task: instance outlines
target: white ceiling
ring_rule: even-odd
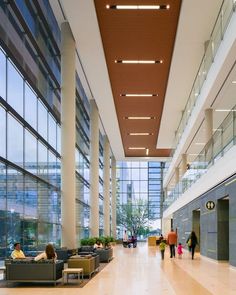
[[[174,133],[178,126],[181,117],[181,113],[184,108],[204,52],[204,43],[209,37],[218,13],[222,0],[210,0],[206,1],[202,0],[183,0],[173,56],[162,117],[161,126],[157,144],[157,148],[171,148],[174,137]],[[93,0],[50,0],[51,5],[57,18],[59,24],[65,20],[62,14],[60,4],[66,17],[69,22],[77,45],[77,49],[79,57],[77,60],[77,69],[82,81],[86,93],[90,99],[95,98],[105,131],[108,136],[113,154],[117,160],[129,160],[124,155],[123,147],[118,124],[105,58]],[[164,160],[156,158],[154,160]]]

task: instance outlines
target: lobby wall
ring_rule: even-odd
[[[186,247],[186,241],[190,233],[194,228],[194,216],[193,211],[200,211],[200,236],[198,236],[200,247],[200,254],[209,258],[217,260],[226,260],[222,258],[227,256],[227,250],[229,254],[229,262],[232,266],[236,266],[236,250],[235,252],[236,244],[236,175],[231,176],[233,177],[227,179],[217,186],[205,193],[175,212],[173,215],[173,221],[174,229],[177,228],[178,234],[178,240]],[[209,201],[213,201],[215,205],[214,209],[210,210],[206,209],[206,203]],[[220,207],[218,201],[224,199],[226,200],[224,202],[228,203],[228,210],[227,208],[227,204]],[[223,227],[227,221],[229,224],[228,234],[223,228]]]

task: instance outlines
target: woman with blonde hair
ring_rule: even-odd
[[[41,253],[34,258],[35,261],[38,261],[42,259],[52,259],[56,260],[57,259],[57,255],[52,244],[48,244],[46,247],[44,252],[42,253]]]

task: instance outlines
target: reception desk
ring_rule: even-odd
[[[157,238],[156,236],[149,236],[148,239],[148,246],[156,246],[156,242]]]

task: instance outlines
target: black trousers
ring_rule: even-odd
[[[163,261],[164,259],[164,254],[165,250],[161,250],[161,257]]]
[[[175,244],[168,245],[170,246],[170,258],[175,257]]]
[[[196,245],[192,245],[191,247],[192,259],[194,259],[194,257],[195,249]]]

